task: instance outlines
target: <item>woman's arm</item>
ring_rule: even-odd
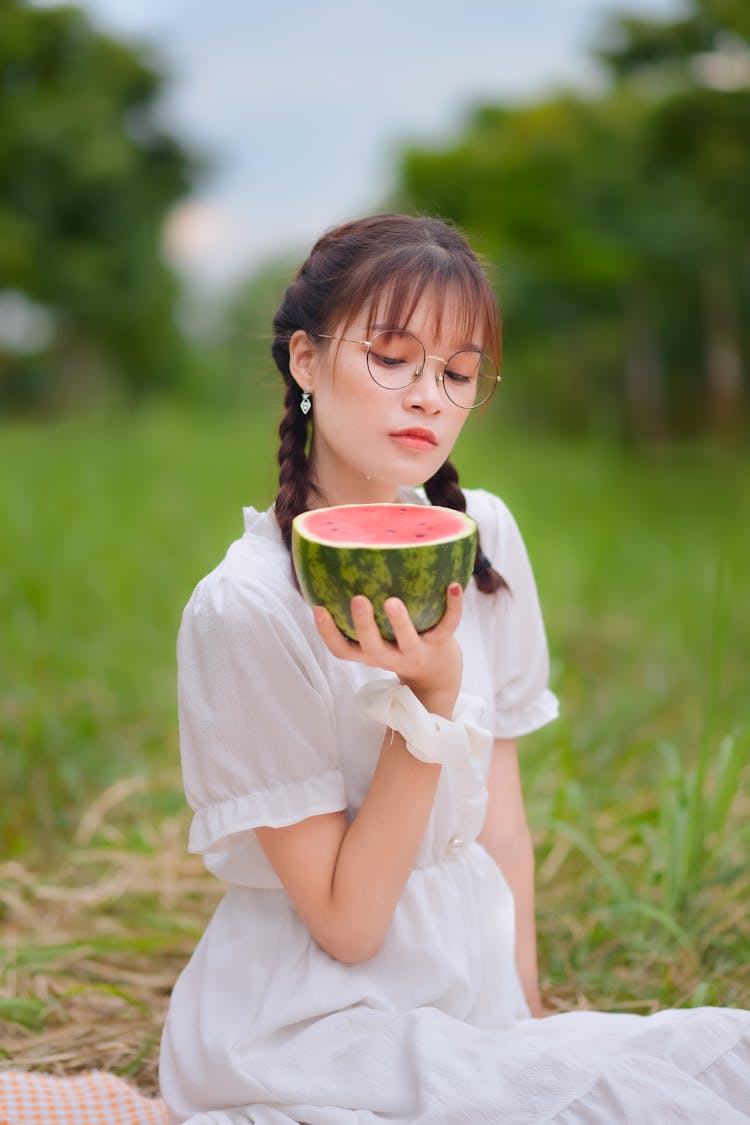
[[[256,835],[297,911],[319,945],[335,958],[347,962],[366,960],[378,952],[399,899],[414,864],[430,814],[441,766],[422,763],[409,753],[400,734],[387,734],[370,787],[355,818],[349,823],[344,812],[312,817],[284,828],[257,828]]]
[[[350,824],[343,812],[324,814],[281,828],[256,828],[256,836],[297,911],[317,942],[332,956],[343,961],[360,961],[373,956],[379,949],[416,858],[428,822],[440,774],[440,766],[419,761],[408,750],[400,733],[387,731],[376,770],[360,809]],[[438,626],[418,636],[402,603],[390,598],[386,606],[397,639],[392,645],[380,638],[369,601],[355,598],[352,608],[360,644],[346,641],[325,611],[315,610],[320,634],[334,655],[395,672],[406,683],[429,712],[450,719],[458,695],[462,665],[460,649],[453,635],[460,619],[462,601],[460,585],[449,589],[447,612]]]
[[[534,880],[534,851],[523,800],[516,741],[511,740],[495,740],[488,783],[489,794],[486,818],[479,840],[499,866],[514,896],[516,920],[516,961],[520,978],[532,1016],[542,1016],[543,1010],[538,983]]]

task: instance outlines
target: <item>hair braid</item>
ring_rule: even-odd
[[[466,499],[459,485],[459,478],[455,466],[448,460],[441,467],[425,484],[425,492],[431,503],[454,509],[462,512],[466,512]],[[481,592],[490,594],[500,589],[507,589],[507,584],[504,579],[492,566],[489,559],[484,555],[481,546],[481,540],[478,535],[473,574],[477,586]]]
[[[291,381],[286,388],[284,412],[279,426],[280,444],[278,455],[279,470],[279,489],[275,503],[275,513],[285,545],[290,548],[292,523],[294,517],[308,508],[308,496],[312,486],[307,453],[307,419],[299,408],[299,387]]]

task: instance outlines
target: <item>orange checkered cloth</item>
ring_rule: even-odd
[[[94,1071],[74,1076],[58,1077],[34,1072],[8,1071],[0,1074],[0,1125],[168,1125],[166,1108],[159,1099],[144,1096],[122,1079],[103,1071]]]

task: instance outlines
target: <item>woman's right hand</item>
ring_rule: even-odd
[[[351,603],[352,617],[357,635],[357,641],[348,640],[339,630],[329,612],[319,605],[314,608],[315,620],[320,636],[333,655],[340,659],[358,662],[395,673],[414,693],[426,709],[443,717],[450,718],[460,689],[462,670],[462,654],[455,633],[462,614],[463,594],[460,584],[454,583],[447,590],[446,611],[441,621],[430,630],[418,634],[403,602],[396,597],[385,600],[384,608],[394,632],[395,641],[387,641],[382,637],[376,623],[372,604],[366,597],[359,595]]]

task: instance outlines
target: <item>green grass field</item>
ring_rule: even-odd
[[[5,798],[0,805],[0,910],[6,929],[0,1009],[0,1051],[16,1063],[60,1070],[106,1064],[152,1087],[158,1025],[166,996],[219,891],[184,854],[187,822],[179,781],[174,686],[174,645],[180,613],[191,589],[241,531],[241,506],[269,504],[275,485],[274,420],[263,403],[252,415],[204,416],[158,407],[132,417],[0,430],[0,782]],[[637,456],[612,447],[523,438],[497,414],[469,422],[456,457],[464,483],[499,491],[516,513],[533,560],[545,613],[562,718],[523,747],[524,783],[538,851],[538,905],[543,986],[550,1008],[589,1007],[642,1011],[665,1005],[750,1004],[748,741],[750,737],[750,455],[705,447],[672,449]]]

